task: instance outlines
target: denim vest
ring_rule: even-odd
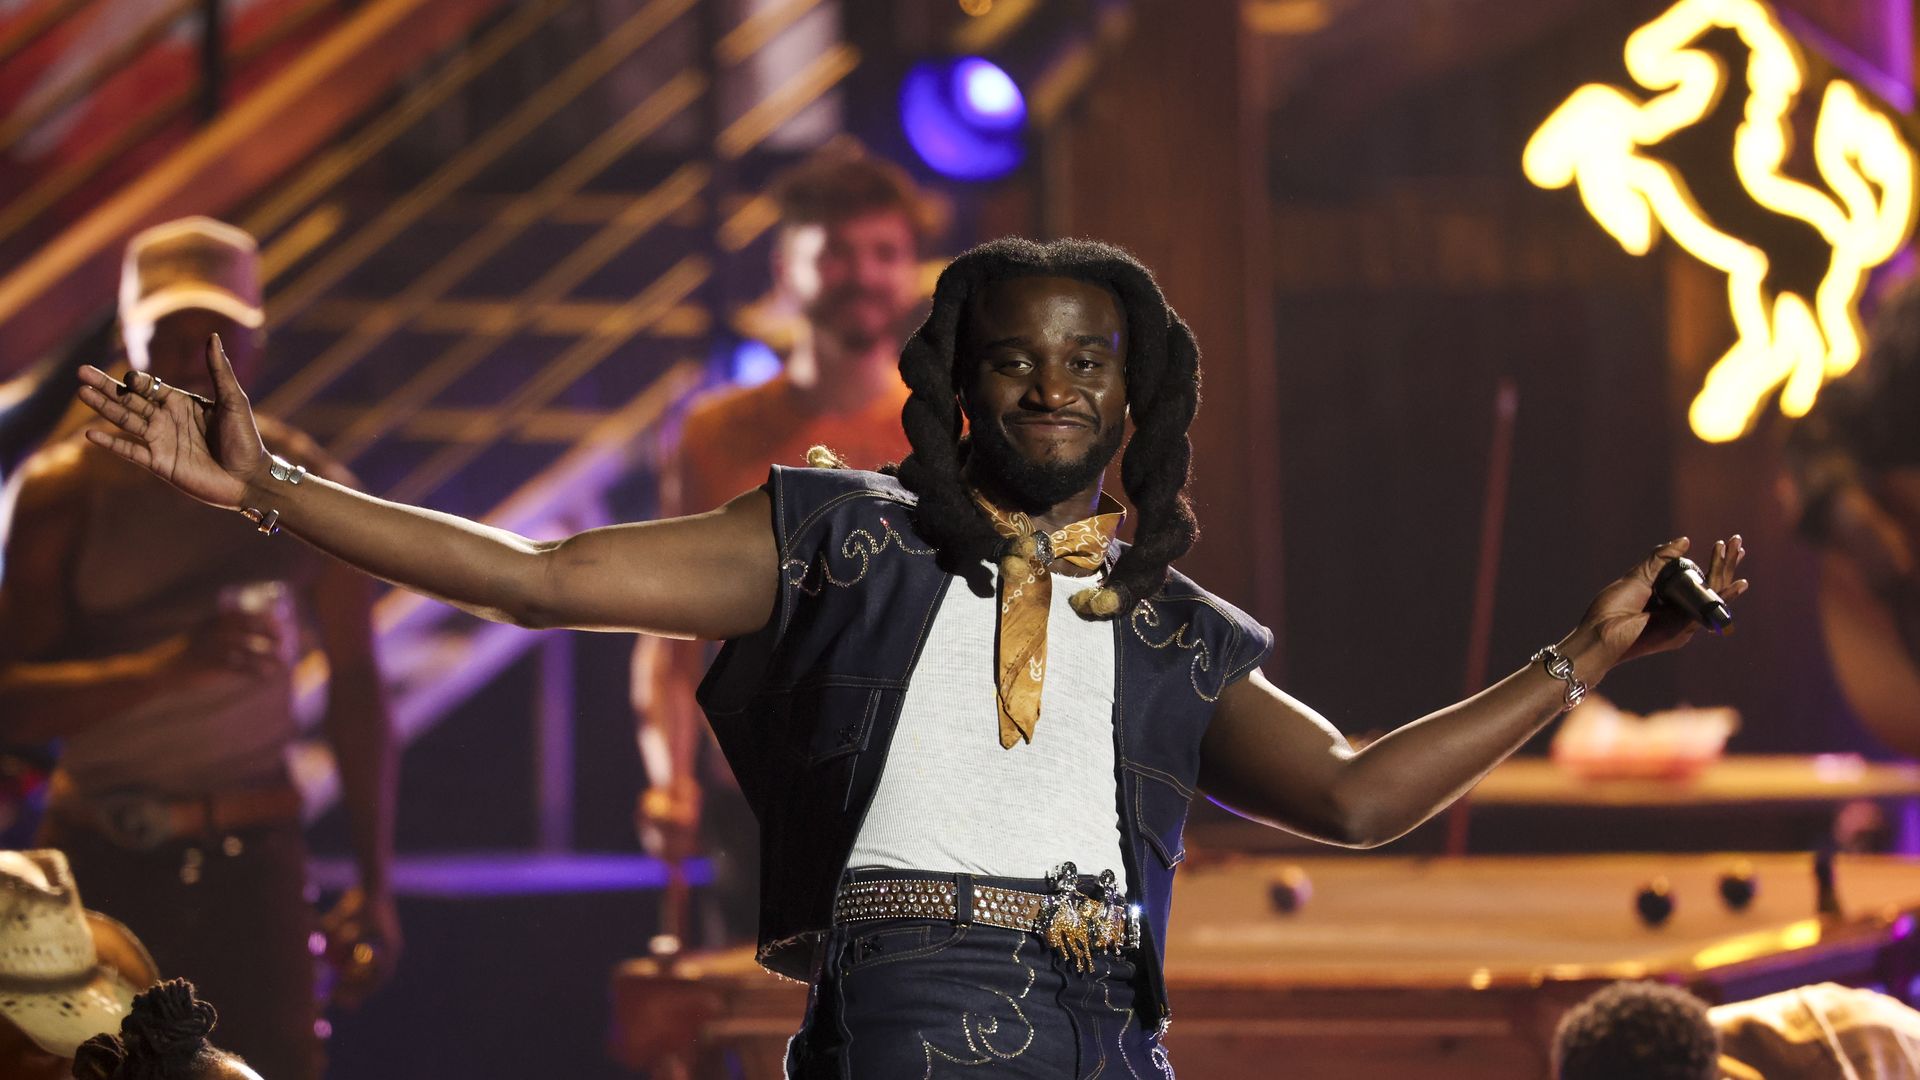
[[[949,587],[969,587],[937,566],[932,545],[917,534],[909,516],[915,497],[891,478],[865,471],[773,468],[769,483],[782,583],[773,615],[764,629],[726,643],[699,688],[698,698],[761,826],[760,961],[771,971],[805,980],[811,973],[816,949],[829,925],[834,895],[877,785],[908,685],[938,606]],[[1252,619],[1175,572],[1162,592],[1115,621],[1115,787],[1128,879],[1143,915],[1143,963],[1155,1021],[1166,1013],[1161,969],[1174,870],[1184,857],[1182,832],[1197,781],[1201,741],[1221,690],[1254,668],[1272,647],[1272,633]]]

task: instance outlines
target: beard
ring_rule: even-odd
[[[996,485],[996,494],[1012,500],[1016,510],[1031,514],[1042,513],[1090,488],[1102,475],[1121,447],[1125,425],[1117,424],[1099,431],[1095,441],[1083,455],[1073,459],[1034,461],[1014,447],[1000,424],[970,425],[968,465],[976,467]]]
[[[846,351],[859,353],[872,348],[883,340],[901,340],[907,335],[914,310],[911,305],[903,306],[893,297],[883,292],[850,285],[824,293],[806,308],[805,315],[815,328],[833,336]]]

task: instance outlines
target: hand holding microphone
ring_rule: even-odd
[[[1648,612],[1666,608],[1677,611],[1716,634],[1723,634],[1732,626],[1733,617],[1724,599],[1710,587],[1702,570],[1696,563],[1682,555],[1672,558],[1657,574],[1652,584],[1652,594],[1647,605]]]
[[[1705,570],[1686,558],[1690,545],[1684,536],[1658,546],[1635,567],[1599,593],[1562,651],[1592,650],[1580,677],[1590,683],[1615,664],[1682,646],[1703,627],[1724,634],[1732,625],[1730,607],[1749,589],[1748,581],[1735,575],[1747,551],[1741,538],[1737,534],[1713,545],[1711,563]]]

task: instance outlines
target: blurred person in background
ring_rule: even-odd
[[[783,371],[758,386],[719,389],[694,401],[662,476],[659,513],[670,518],[707,510],[760,483],[771,464],[801,465],[817,444],[858,468],[875,468],[910,452],[899,418],[908,392],[898,373],[900,343],[910,332],[925,298],[919,261],[938,224],[929,200],[899,167],[849,147],[833,146],[775,178],[771,194],[781,213],[772,244],[773,298],[756,314],[785,349]],[[704,909],[700,935],[709,946],[750,938],[754,927],[756,828],[732,774],[712,743],[693,695],[712,653],[706,643],[644,636],[637,639],[630,683],[649,786],[639,801],[637,825],[650,852],[677,861],[705,851],[715,864],[714,903]]]
[[[1871,327],[1861,366],[1823,389],[1815,408],[1789,431],[1781,496],[1790,519],[1820,554],[1820,611],[1831,663],[1846,698],[1867,729],[1884,744],[1909,756],[1920,756],[1920,421],[1920,279],[1909,279],[1886,292]]]
[[[158,981],[158,972],[142,945],[121,923],[85,909],[65,856],[53,850],[17,851],[0,851],[0,990],[0,1076],[12,1080],[67,1080],[77,1047],[95,1035],[118,1030],[137,991]]]
[[[59,745],[40,842],[65,851],[96,906],[133,927],[169,973],[191,977],[227,1011],[226,1040],[275,1080],[318,1076],[312,933],[300,799],[283,757],[297,734],[290,665],[301,642],[296,613],[303,608],[331,672],[324,726],[338,761],[361,879],[322,925],[343,968],[336,996],[349,1005],[375,988],[396,961],[401,939],[389,886],[395,765],[391,728],[372,647],[371,581],[298,546],[262,544],[248,523],[181,500],[156,479],[88,443],[79,430],[56,438],[20,468],[0,590],[0,742]],[[255,240],[237,228],[201,217],[156,226],[132,239],[124,266],[119,308],[127,367],[190,392],[212,392],[200,350],[211,332],[232,341],[236,373],[251,380],[261,365],[263,315]],[[317,475],[352,480],[309,439],[282,423],[266,421],[278,444]]]
[[[1621,982],[1602,989],[1564,1015],[1556,1031],[1552,1053],[1555,1080],[1614,1080],[1631,1076],[1643,1080],[1913,1080],[1920,1077],[1920,1013],[1883,993],[1829,983],[1808,985],[1750,1000],[1712,1007],[1681,988],[1650,982]]]

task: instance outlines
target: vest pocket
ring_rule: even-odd
[[[809,766],[817,766],[865,750],[882,695],[880,688],[854,685],[822,684],[796,694],[795,717],[809,734],[804,756]]]
[[[1133,806],[1137,828],[1169,869],[1184,861],[1183,831],[1184,824],[1190,808],[1192,792],[1168,778],[1135,770],[1130,766]]]

